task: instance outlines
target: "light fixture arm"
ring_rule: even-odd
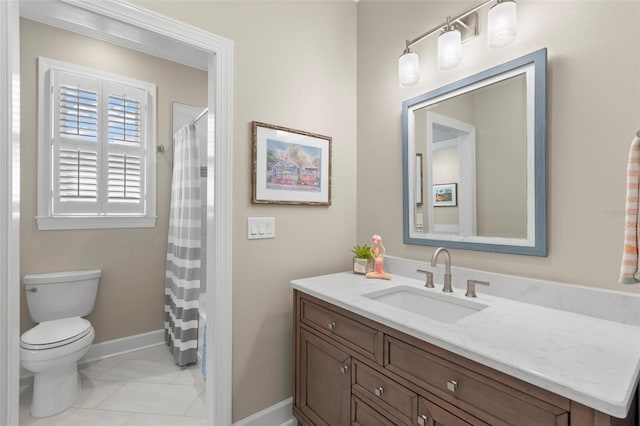
[[[451,23],[459,23],[464,25],[461,20],[477,11],[488,4],[497,0],[485,0],[485,1],[455,17],[449,20],[449,18],[446,24],[442,24],[429,30],[426,32],[411,40],[406,40],[406,44],[405,53],[413,46],[425,39],[448,28]]]

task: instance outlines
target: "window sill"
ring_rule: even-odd
[[[84,216],[72,217],[68,216],[66,217],[36,217],[39,230],[64,230],[87,229],[104,229],[127,228],[151,228],[155,227],[157,216],[149,217],[113,216]]]

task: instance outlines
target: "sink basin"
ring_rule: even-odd
[[[446,294],[437,293],[433,291],[407,286],[400,286],[365,294],[363,296],[381,303],[388,305],[426,317],[447,323],[453,323],[476,313],[488,307],[489,306],[476,302],[458,299]]]

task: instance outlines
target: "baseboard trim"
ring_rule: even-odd
[[[264,409],[233,424],[233,426],[271,426],[275,425],[284,426],[293,426],[292,413],[292,399],[291,397]]]
[[[125,337],[102,342],[92,345],[89,350],[82,359],[80,359],[79,364],[95,361],[129,352],[143,349],[164,343],[164,329],[160,329],[153,331]]]
[[[164,344],[164,329],[153,331],[111,340],[93,344],[83,358],[79,360],[79,364],[95,361],[106,358],[162,344]],[[21,379],[29,377],[34,374],[21,366],[20,375]]]

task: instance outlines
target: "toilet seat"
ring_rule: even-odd
[[[34,327],[22,334],[21,338],[20,347],[29,350],[42,350],[60,347],[67,345],[76,341],[91,333],[92,329],[91,323],[85,319],[80,317],[72,317],[57,320],[47,321],[40,323]]]

